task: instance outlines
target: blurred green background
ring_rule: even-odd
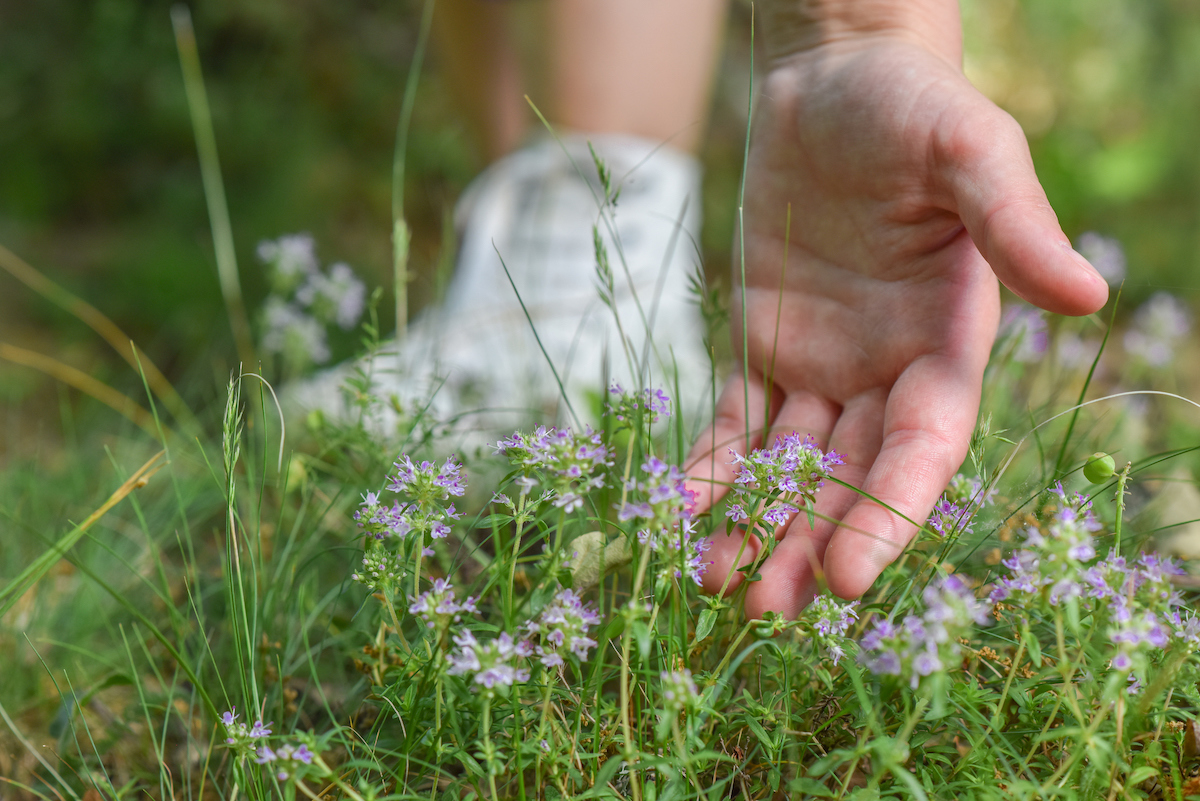
[[[235,357],[216,279],[209,223],[166,0],[0,0],[0,242],[116,320],[196,401],[217,397]],[[1200,202],[1200,2],[1182,0],[968,0],[963,4],[968,76],[1024,124],[1040,175],[1070,237],[1091,229],[1119,238],[1129,254],[1128,308],[1160,287],[1189,298],[1195,291]],[[208,0],[192,6],[248,302],[253,309],[266,290],[253,253],[258,240],[288,232],[311,231],[324,261],[347,260],[371,284],[389,288],[381,307],[384,330],[390,330],[390,180],[395,127],[421,9],[420,2],[319,2],[315,0]],[[446,250],[448,216],[457,195],[482,164],[438,79],[437,54],[431,51],[417,101],[409,154],[407,214],[414,233],[412,311],[433,296],[435,267]],[[732,10],[707,143],[704,252],[710,274],[723,277],[728,263],[749,75],[750,6],[738,1]],[[55,356],[139,398],[141,382],[82,325],[0,273],[0,340]],[[75,398],[31,370],[0,363],[0,454],[40,449],[62,432],[56,409]]]

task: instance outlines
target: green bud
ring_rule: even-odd
[[[1114,475],[1116,466],[1115,461],[1111,455],[1101,452],[1097,452],[1090,457],[1083,468],[1083,474],[1088,481],[1093,484],[1102,484]]]

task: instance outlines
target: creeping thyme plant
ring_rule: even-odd
[[[222,548],[214,551],[194,528],[158,569],[183,589],[150,582],[150,601],[108,584],[110,615],[123,615],[122,668],[63,698],[62,758],[103,793],[120,796],[121,786],[255,798],[616,798],[1182,798],[1200,786],[1195,755],[1200,707],[1200,623],[1187,565],[1153,550],[1147,530],[1179,523],[1138,512],[1183,449],[1115,457],[1095,449],[1122,436],[1133,409],[1107,432],[1071,400],[1051,395],[1036,412],[1045,425],[1017,437],[1025,415],[1002,403],[983,416],[965,463],[905,551],[860,600],[818,592],[797,618],[745,619],[743,598],[773,550],[778,526],[821,516],[821,499],[847,458],[800,431],[773,432],[758,448],[724,450],[734,478],[723,501],[702,511],[685,477],[683,454],[693,435],[665,388],[612,388],[594,425],[533,425],[455,449],[453,426],[440,427],[413,408],[366,395],[361,404],[392,403],[402,414],[384,437],[369,413],[343,423],[310,416],[305,449],[286,461],[248,427],[242,379],[231,384],[218,459],[223,505],[210,520]],[[987,381],[1030,404],[1040,362],[1001,358]],[[104,760],[143,735],[171,772],[122,774]],[[710,576],[709,537],[737,533],[744,549],[729,575]],[[107,699],[131,684],[115,729],[81,699]],[[37,766],[21,775],[28,786],[84,786]],[[1148,367],[1141,339],[1127,353],[1137,375]],[[1046,326],[1052,344],[1074,333]],[[728,591],[705,597],[701,583]],[[1002,337],[996,352],[1017,352]]]
[[[744,599],[774,549],[779,527],[822,518],[822,497],[849,458],[802,431],[771,431],[750,449],[740,439],[720,452],[735,479],[714,509],[699,509],[682,461],[699,422],[681,419],[668,387],[610,387],[592,424],[538,423],[486,437],[428,417],[425,404],[375,397],[363,374],[349,376],[356,414],[342,421],[309,415],[303,446],[289,458],[279,451],[265,393],[243,400],[250,374],[231,382],[217,448],[166,438],[172,482],[148,483],[158,456],[120,490],[139,493],[121,532],[145,531],[152,548],[121,542],[71,557],[76,568],[54,578],[88,590],[89,614],[103,614],[112,646],[92,671],[76,666],[50,674],[62,700],[50,729],[58,765],[22,736],[0,753],[0,767],[27,796],[206,798],[488,799],[969,798],[1183,798],[1200,790],[1200,632],[1191,567],[1155,550],[1153,534],[1190,521],[1150,513],[1194,448],[1197,428],[1168,417],[1177,438],[1167,450],[1145,434],[1148,416],[1173,414],[1180,397],[1116,395],[1099,406],[1081,405],[1104,344],[1073,368],[1064,355],[1091,346],[1082,328],[1017,307],[999,340],[984,390],[989,400],[964,463],[908,547],[860,600],[818,591],[798,617],[745,618]],[[1150,377],[1183,346],[1190,321],[1181,304],[1155,296],[1136,312],[1124,339],[1124,377]],[[336,294],[313,268],[311,240],[284,237],[261,251],[299,300],[338,319],[361,299]],[[32,625],[32,588],[67,548],[52,551],[0,590],[3,627]],[[708,543],[714,534],[737,535],[743,548],[728,574],[713,576]],[[28,640],[34,649],[61,647],[47,634]],[[141,748],[147,756],[138,768],[123,756]],[[0,706],[10,732],[23,725]]]

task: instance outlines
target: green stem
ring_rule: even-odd
[[[1116,517],[1114,527],[1114,548],[1118,555],[1120,555],[1123,518],[1125,507],[1126,486],[1132,466],[1132,462],[1127,462],[1118,478],[1118,487],[1116,495]]]
[[[408,134],[427,42],[430,34],[435,0],[425,0],[419,32],[406,82],[397,129],[393,163],[392,201],[394,289],[397,339],[403,338],[407,325],[407,296],[409,247],[411,243],[411,233],[404,216],[404,190]]]
[[[253,369],[257,364],[249,325],[241,290],[229,212],[222,179],[214,132],[190,13],[186,5],[180,3],[172,7],[171,15],[200,164],[202,181],[209,214],[220,286],[240,359],[246,369]]]
[[[484,698],[484,704],[481,722],[481,732],[490,792],[492,801],[496,801],[498,795],[495,780],[495,753],[490,737],[491,709],[492,695],[489,691]]]

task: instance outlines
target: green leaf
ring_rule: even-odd
[[[652,640],[652,633],[644,621],[632,621],[632,632],[637,642],[639,654],[642,660],[646,660],[649,658]]]
[[[1022,635],[1026,642],[1026,646],[1029,651],[1031,661],[1035,669],[1039,669],[1042,664],[1042,656],[1037,638],[1033,636],[1029,629],[1027,621],[1022,623]]]
[[[1158,775],[1159,771],[1154,767],[1147,765],[1143,765],[1128,775],[1125,782],[1126,786],[1140,784]]]
[[[829,798],[834,796],[834,793],[822,783],[810,778],[798,778],[791,780],[788,784],[788,789],[793,797],[820,797]]]
[[[706,609],[700,612],[696,627],[694,642],[698,643],[708,637],[714,627],[717,620],[717,611],[713,609]]]

